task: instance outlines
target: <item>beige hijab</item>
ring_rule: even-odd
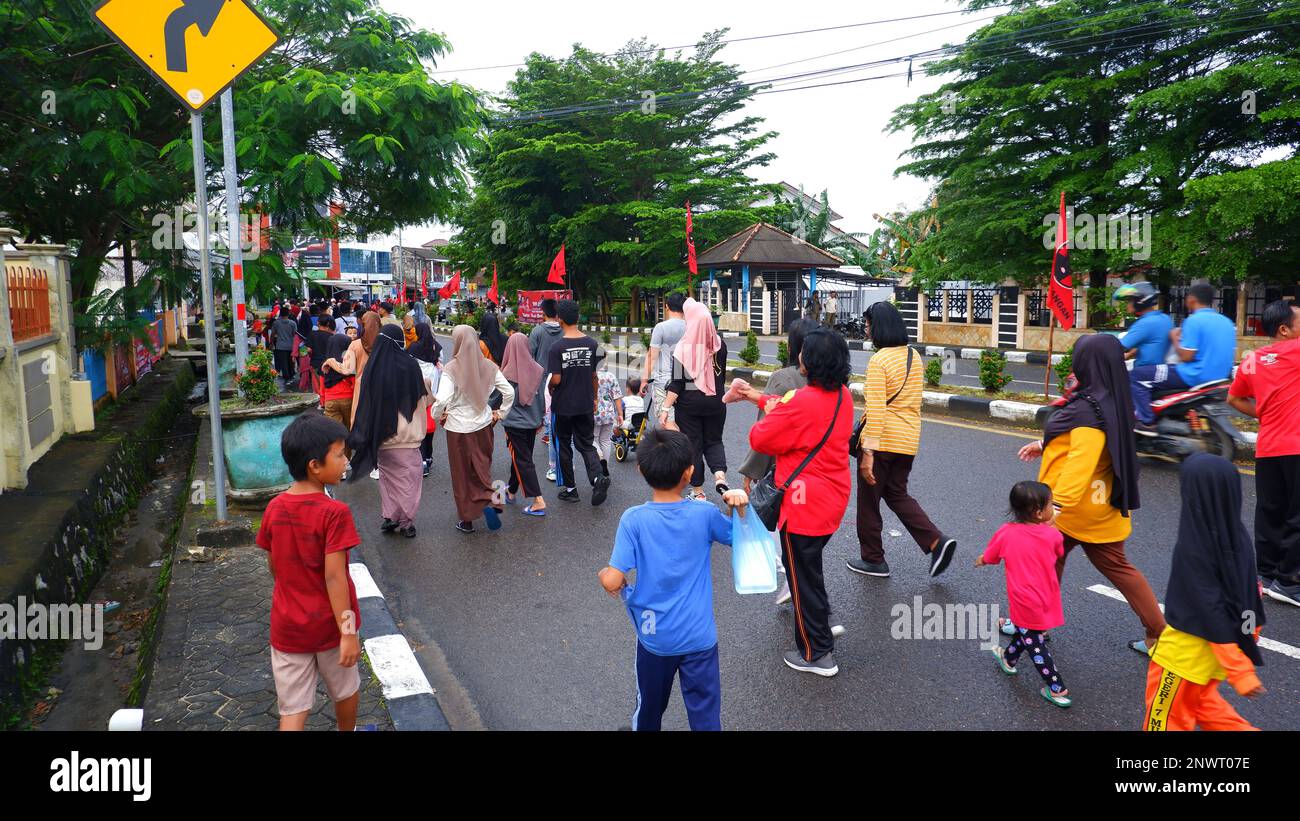
[[[498,369],[497,365],[483,355],[476,331],[469,325],[460,325],[455,327],[452,334],[453,346],[453,357],[444,372],[452,381],[457,392],[473,407],[480,412],[487,407]]]

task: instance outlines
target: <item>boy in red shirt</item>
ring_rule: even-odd
[[[255,543],[268,552],[268,567],[274,579],[270,637],[273,677],[276,685],[281,730],[303,730],[314,701],[318,679],[322,679],[335,706],[339,731],[354,731],[359,698],[359,608],[355,589],[348,571],[348,550],[360,543],[349,506],[326,495],[326,486],[339,483],[347,467],[343,444],[349,431],[338,422],[311,410],[297,417],[282,434],[281,453],[295,482],[288,490],[273,499],[267,507]]]

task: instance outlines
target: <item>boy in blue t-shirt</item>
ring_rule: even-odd
[[[621,517],[609,565],[599,573],[600,582],[610,596],[624,600],[638,635],[636,662],[637,702],[631,725],[634,731],[658,731],[672,691],[674,677],[679,676],[691,730],[720,730],[721,688],[716,626],[714,621],[711,570],[711,543],[732,544],[731,522],[714,505],[681,498],[693,472],[693,451],[688,437],[678,431],[656,428],[644,434],[637,451],[638,469],[652,489],[652,501],[626,510]],[[742,490],[728,490],[723,499],[731,508],[746,505],[749,499]],[[629,586],[625,574],[636,569],[635,584]]]

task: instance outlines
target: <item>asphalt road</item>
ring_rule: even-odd
[[[723,725],[730,729],[1135,729],[1141,725],[1147,660],[1125,648],[1125,641],[1141,637],[1140,623],[1125,603],[1087,589],[1107,582],[1078,551],[1071,556],[1062,587],[1067,625],[1053,633],[1053,653],[1076,702],[1070,710],[1055,709],[1036,694],[1041,682],[1028,666],[1012,679],[1003,675],[978,640],[892,639],[893,608],[923,603],[997,604],[1006,613],[1002,569],[972,567],[974,557],[1003,520],[1008,488],[1036,470],[1016,460],[1024,435],[928,417],[911,487],[938,525],[960,541],[954,563],[941,578],[930,580],[927,561],[891,513],[885,513],[886,549],[894,575],[884,580],[856,576],[843,567],[857,549],[851,512],[825,552],[826,581],[833,608],[849,632],[836,643],[840,675],[826,680],[788,670],[780,653],[794,647],[790,605],[776,606],[771,595],[740,596],[733,591],[729,549],[716,545],[712,556],[723,687]],[[426,479],[417,539],[381,536],[377,482],[364,477],[338,494],[353,506],[367,564],[434,683],[453,726],[501,729],[616,729],[628,726],[635,699],[633,667],[635,637],[627,612],[600,589],[595,575],[607,562],[620,512],[650,495],[631,461],[611,465],[614,481],[605,506],[592,508],[585,487],[579,505],[557,502],[553,484],[545,483],[549,515],[538,520],[507,507],[503,530],[466,535],[456,532],[443,436],[435,438],[433,474]],[[1179,508],[1177,466],[1145,462],[1142,482],[1143,508],[1135,513],[1129,555],[1163,600]],[[1300,729],[1300,659],[1267,650],[1261,676],[1270,693],[1253,703],[1224,691],[1243,716],[1264,729]],[[1265,636],[1300,648],[1300,609],[1267,601]],[[746,406],[730,413],[725,436],[729,463],[739,465],[754,412]],[[665,715],[664,729],[686,729],[685,714],[677,694]],[[1248,524],[1253,518],[1254,477],[1243,474]],[[504,480],[508,458],[499,435],[495,465]]]

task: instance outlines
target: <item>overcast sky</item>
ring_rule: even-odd
[[[728,44],[718,58],[742,66],[748,82],[896,57],[960,42],[999,9],[958,15],[963,4],[947,0],[911,0],[907,2],[828,0],[807,4],[753,0],[669,0],[632,4],[590,0],[432,3],[427,0],[379,0],[384,8],[411,19],[416,26],[446,34],[454,50],[438,65],[437,79],[456,80],[487,92],[501,92],[515,68],[472,71],[468,69],[521,62],[531,51],[566,57],[575,42],[602,53],[615,50],[633,38],[646,37],[659,47],[694,43],[702,33],[729,26],[728,40],[945,12],[942,16]],[[870,231],[877,225],[871,214],[921,205],[930,187],[925,181],[892,174],[912,141],[908,133],[889,135],[883,130],[896,107],[940,86],[941,80],[924,76],[917,66],[911,84],[903,77],[756,96],[746,110],[765,119],[765,127],[780,134],[767,145],[777,158],[765,170],[762,181],[787,181],[813,195],[828,188],[831,206],[843,216],[838,226],[848,231]],[[906,65],[889,64],[833,76],[803,79],[779,85],[773,89],[857,79],[905,71]],[[413,245],[450,233],[446,227],[422,226],[403,229],[402,244]],[[768,68],[793,61],[796,65]]]

